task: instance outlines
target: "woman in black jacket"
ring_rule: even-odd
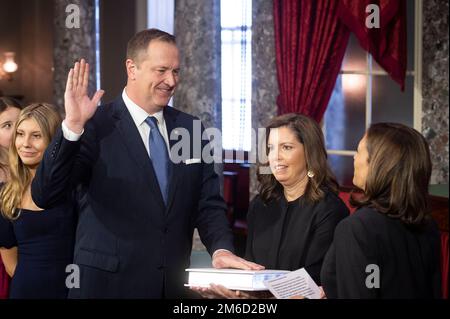
[[[378,123],[371,126],[359,143],[357,153],[354,158],[354,173],[353,184],[363,191],[362,197],[352,197],[352,204],[359,206],[358,210],[339,224],[336,229],[333,243],[325,258],[321,274],[322,284],[327,298],[441,298],[440,253],[439,232],[429,213],[427,202],[428,190],[431,173],[431,163],[428,145],[422,135],[413,129],[400,124]]]
[[[246,251],[246,259],[262,265],[267,269],[296,270],[304,267],[317,284],[320,284],[320,272],[324,257],[331,244],[336,225],[349,214],[348,208],[338,196],[338,185],[328,165],[323,135],[319,125],[312,119],[306,116],[292,113],[273,118],[266,129],[266,137],[267,163],[258,166],[259,193],[250,204],[247,218],[248,232]],[[210,289],[206,288],[194,288],[205,297],[214,298],[233,298],[270,297],[266,294],[252,294],[229,290],[221,286],[212,285]]]
[[[273,119],[267,127],[267,147],[268,165],[258,166],[258,178],[260,182],[259,194],[251,201],[247,218],[248,224],[248,234],[246,252],[246,259],[263,265],[269,269],[296,270],[304,267],[315,281],[320,285],[320,275],[323,259],[332,241],[336,225],[349,214],[347,207],[338,196],[338,185],[328,165],[323,135],[319,125],[311,118],[298,114],[286,114]]]

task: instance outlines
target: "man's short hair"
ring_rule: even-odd
[[[127,59],[131,59],[138,64],[142,61],[140,59],[142,54],[145,53],[147,49],[150,42],[156,40],[165,42],[170,43],[176,45],[175,36],[161,30],[152,28],[141,31],[134,35],[129,41],[127,45]]]

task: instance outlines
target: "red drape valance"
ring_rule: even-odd
[[[400,85],[402,90],[404,90],[407,60],[406,27],[406,0],[340,0],[338,11],[339,18],[357,37],[361,46],[372,55],[376,62]],[[375,11],[367,9],[369,5],[376,5],[379,9],[379,28],[367,28],[366,20]]]
[[[327,106],[339,72],[350,32],[354,32],[363,48],[369,52],[381,67],[404,89],[406,70],[406,0],[284,0],[273,0],[277,76],[280,94],[277,99],[278,114],[297,112],[311,117],[320,122]],[[366,12],[367,5],[375,5],[379,7],[380,23],[379,28],[368,28],[365,21],[373,11]]]

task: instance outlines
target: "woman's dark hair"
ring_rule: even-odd
[[[428,188],[430,180],[432,167],[428,144],[423,136],[415,130],[402,124],[392,123],[378,123],[370,126],[366,133],[366,145],[368,153],[368,162],[369,166],[364,193],[361,197],[352,196],[351,203],[356,206],[371,206],[390,217],[397,218],[408,225],[422,225],[428,217],[429,212],[428,201]]]
[[[289,113],[272,119],[266,129],[266,154],[268,154],[268,149],[267,145],[271,129],[283,127],[289,128],[295,135],[300,143],[303,144],[306,164],[306,169],[310,170],[314,173],[314,177],[310,178],[305,190],[304,197],[311,202],[316,202],[324,197],[324,193],[323,188],[325,187],[335,193],[338,193],[338,184],[327,162],[327,153],[325,147],[323,134],[318,124],[312,119],[306,116],[295,113]],[[283,187],[276,179],[273,174],[263,174],[269,170],[267,162],[258,164],[257,173],[258,182],[260,182],[259,191],[262,200],[266,203],[273,199],[280,199],[283,195]]]
[[[17,100],[13,98],[9,97],[0,97],[0,113],[1,113],[7,109],[7,107],[15,107],[21,110],[22,108],[23,110],[23,105]]]
[[[8,107],[14,107],[20,109],[18,110],[22,110],[24,107],[19,101],[13,98],[9,97],[1,97],[0,95],[0,114],[5,111]],[[7,150],[4,149],[0,147],[0,169],[4,175],[8,175],[8,157]]]

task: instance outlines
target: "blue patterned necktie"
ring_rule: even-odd
[[[167,148],[165,141],[158,128],[157,123],[157,119],[154,117],[147,117],[145,121],[150,127],[149,142],[150,155],[152,160],[153,167],[156,174],[163,199],[165,204],[167,205],[168,189],[169,159]]]

